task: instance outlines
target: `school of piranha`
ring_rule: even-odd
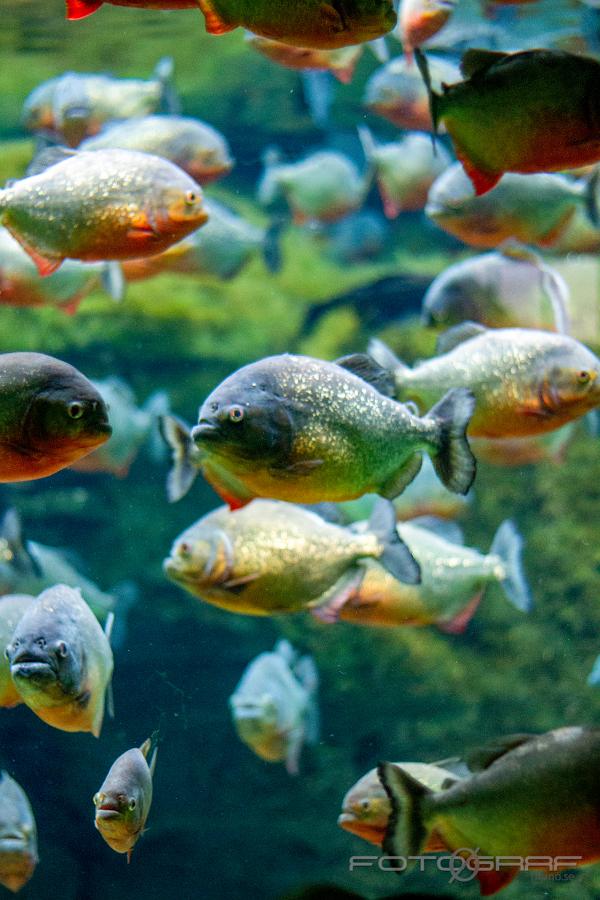
[[[261,229],[203,193],[205,186],[228,175],[235,164],[225,137],[209,124],[175,112],[171,61],[163,58],[148,81],[69,72],[42,83],[23,101],[22,127],[39,139],[26,175],[0,188],[0,302],[17,306],[56,306],[73,315],[84,296],[99,287],[120,300],[129,284],[168,272],[233,279],[252,256],[263,256],[266,278],[282,264],[279,237],[287,222],[324,228],[358,212],[375,184],[387,219],[422,209],[433,224],[479,251],[449,267],[430,284],[423,301],[422,326],[444,326],[434,356],[409,366],[378,338],[335,362],[294,354],[268,355],[233,372],[198,402],[198,420],[192,426],[176,415],[161,390],[139,407],[128,384],[117,377],[94,383],[74,367],[41,351],[0,354],[0,483],[48,478],[66,467],[124,477],[144,442],[173,457],[165,483],[169,501],[177,502],[202,475],[224,502],[177,535],[163,565],[164,575],[190,595],[230,613],[257,616],[309,613],[326,628],[341,620],[371,628],[436,627],[450,637],[465,630],[493,582],[521,615],[532,611],[533,600],[521,559],[523,538],[509,511],[486,550],[465,546],[455,515],[467,509],[479,458],[507,466],[559,457],[580,419],[592,427],[600,403],[600,359],[570,332],[569,287],[543,253],[596,252],[600,247],[597,170],[600,159],[600,63],[594,56],[557,47],[499,50],[469,46],[459,59],[448,34],[458,0],[362,0],[66,0],[68,20],[102,14],[102,4],[177,11],[198,6],[210,35],[246,28],[248,49],[303,73],[326,72],[347,85],[365,47],[381,62],[365,88],[365,106],[402,130],[396,142],[381,143],[363,123],[359,129],[365,173],[340,152],[321,151],[290,162],[269,150],[257,198],[266,207],[286,207]],[[425,852],[473,853],[478,858],[520,858],[565,859],[570,867],[600,862],[600,729],[576,724],[540,734],[499,735],[493,743],[441,762],[383,760],[345,793],[337,825],[395,858],[412,859]],[[126,584],[106,593],[82,575],[60,550],[25,539],[17,511],[8,509],[0,524],[0,707],[23,704],[52,728],[100,737],[105,709],[112,714],[113,630],[132,601]],[[303,745],[320,743],[316,662],[283,639],[249,663],[229,701],[235,731],[255,754],[298,775]],[[129,859],[149,817],[159,737],[158,731],[115,759],[93,798],[95,826],[108,846]],[[0,782],[0,884],[16,893],[32,876],[37,863],[35,818],[24,789],[5,771]],[[482,896],[500,891],[522,871],[516,860],[509,867],[475,866]]]

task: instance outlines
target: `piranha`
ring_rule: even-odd
[[[113,764],[99,790],[92,799],[95,807],[95,826],[105,841],[116,853],[127,854],[127,861],[130,862],[133,848],[143,833],[152,802],[153,782],[157,753],[157,733],[155,733],[138,748],[133,748],[120,755]]]
[[[456,154],[473,184],[477,196],[492,189],[505,172],[530,173],[561,171],[594,163],[600,160],[600,131],[596,98],[600,90],[600,63],[595,59],[557,50],[536,49],[513,53],[471,49],[463,55],[461,66],[464,81],[444,87],[441,95],[431,88],[425,57],[417,50],[416,57],[429,90],[434,130],[442,120],[452,140]]]
[[[365,493],[377,493],[390,499],[400,494],[420,469],[422,450],[432,457],[438,476],[450,490],[466,494],[475,476],[475,464],[464,435],[475,406],[473,396],[466,388],[448,392],[423,418],[380,392],[379,386],[389,390],[389,374],[363,357],[346,358],[341,365],[307,357],[286,354],[267,358],[239,369],[219,385],[201,405],[198,423],[190,434],[203,456],[202,470],[205,477],[230,506],[240,506],[257,496],[307,503],[355,498]],[[371,377],[378,388],[364,379]]]
[[[258,188],[258,201],[265,206],[271,206],[282,197],[291,211],[294,223],[298,225],[317,222],[335,222],[361,207],[370,188],[371,178],[368,172],[364,178],[360,176],[352,161],[340,153],[323,150],[295,163],[283,164],[276,152],[267,153],[265,160],[265,170]]]
[[[492,465],[514,467],[548,462],[558,464],[564,461],[568,447],[572,443],[579,422],[571,422],[556,430],[533,437],[487,439],[483,438],[475,438],[471,440],[470,445],[477,459]]]
[[[317,701],[318,675],[313,658],[306,656],[300,658],[288,641],[280,639],[272,652],[262,653],[248,666],[229,701],[233,722],[239,737],[259,757],[270,762],[285,761],[287,772],[291,775],[298,775],[300,756],[304,743],[315,744],[319,741],[319,718]]]
[[[26,481],[48,476],[68,466],[108,440],[111,430],[104,401],[90,382],[75,368],[64,362],[42,354],[25,352],[0,354],[0,482]]]
[[[423,324],[451,326],[472,320],[488,328],[530,328],[568,333],[569,288],[561,275],[532,252],[520,247],[508,245],[495,252],[480,255],[454,264],[441,273],[430,285],[423,298],[422,315]]]
[[[32,809],[25,791],[6,771],[2,771],[0,778],[0,884],[16,894],[31,878],[38,862],[37,839],[36,825]]]
[[[302,0],[291,5],[285,0],[197,0],[205,17],[207,33],[220,35],[241,26],[258,35],[296,46],[310,48],[332,49],[371,41],[384,35],[393,29],[397,20],[393,0],[318,0]]]
[[[315,49],[299,47],[277,41],[248,32],[246,36],[246,42],[254,49],[268,59],[286,68],[302,71],[313,70],[330,72],[337,80],[344,84],[351,83],[356,66],[363,52],[363,45],[348,46],[335,49]]]
[[[53,148],[42,153],[30,168],[32,174],[0,190],[0,221],[33,259],[41,275],[48,275],[57,270],[66,257],[87,261],[126,259],[159,253],[205,223],[207,219],[201,188],[185,173],[169,161],[142,152],[118,149],[76,152]]]
[[[505,438],[533,436],[554,430],[582,416],[600,404],[600,360],[581,343],[566,335],[526,328],[488,329],[469,321],[453,327],[438,339],[439,355],[420,363],[412,370],[399,361],[380,341],[372,340],[369,346],[370,355],[395,377],[396,395],[424,407],[437,400],[450,388],[467,387],[476,398],[475,411],[469,423],[469,437]]]
[[[157,63],[152,77],[148,80],[115,78],[109,75],[67,72],[38,86],[25,100],[22,115],[22,124],[26,129],[40,134],[56,142],[76,146],[86,137],[97,133],[107,121],[118,119],[122,120],[145,116],[164,108],[169,112],[175,112],[177,104],[171,84],[173,72],[173,59],[167,56]]]
[[[407,60],[412,61],[413,51],[434,36],[446,25],[458,4],[458,0],[401,0],[398,28],[400,38]]]
[[[109,690],[113,667],[113,657],[109,641],[113,617],[109,614],[104,632],[78,590],[59,584],[42,592],[21,618],[6,649],[12,678],[24,702],[41,719],[51,726],[67,732],[84,731],[99,737],[104,714],[105,695]]]
[[[75,470],[90,472],[108,472],[119,477],[125,477],[143,444],[150,439],[152,455],[157,459],[161,459],[163,447],[158,430],[158,419],[169,412],[169,400],[167,394],[161,390],[153,393],[142,407],[137,407],[135,396],[129,385],[120,378],[111,377],[103,381],[91,382],[100,394],[110,410],[113,433],[108,442],[72,466]]]
[[[434,181],[451,163],[450,155],[441,147],[434,150],[429,136],[422,133],[407,134],[399,141],[378,145],[373,138],[368,128],[361,126],[359,130],[360,139],[368,162],[374,170],[386,217],[392,219],[404,212],[420,211],[425,207],[430,189]]]
[[[200,185],[208,184],[228,174],[235,164],[225,137],[210,125],[199,120],[178,116],[154,115],[141,118],[110,123],[98,134],[83,141],[78,149],[89,151],[103,149],[123,149],[140,151],[167,159],[185,171]]]
[[[536,857],[536,869],[544,871],[544,859],[548,862],[546,870],[549,875],[558,856],[563,868],[573,868],[600,860],[600,801],[598,791],[600,775],[600,730],[586,727],[565,727],[539,735],[513,735],[499,739],[465,758],[473,774],[438,792],[433,792],[418,782],[401,766],[386,762],[379,765],[379,776],[390,800],[392,812],[383,847],[386,854],[407,858],[419,856],[434,830],[450,851],[468,848],[476,863],[479,857]],[[511,882],[522,868],[518,865],[494,868],[482,864],[475,869],[482,894],[486,896],[496,893]],[[407,870],[415,865],[410,861]]]
[[[52,306],[61,309],[70,314],[75,313],[82,299],[100,286],[115,300],[121,300],[124,292],[124,278],[120,265],[116,262],[81,263],[75,260],[66,260],[59,271],[45,279],[41,278],[31,258],[5,228],[0,227],[0,304],[22,307]]]
[[[510,603],[521,612],[528,612],[532,607],[531,595],[522,570],[521,558],[522,538],[513,523],[507,519],[499,528],[487,555],[464,545],[459,527],[446,523],[438,527],[441,533],[419,525],[416,521],[397,524],[397,531],[419,564],[422,577],[418,585],[400,584],[374,560],[366,560],[364,577],[339,612],[339,619],[357,624],[387,626],[409,625],[420,626],[435,624],[442,631],[452,634],[462,633],[475,613],[487,586],[493,583],[500,585]]]
[[[347,792],[342,801],[342,811],[336,822],[341,828],[375,845],[381,846],[388,828],[391,809],[390,801],[379,779],[376,767],[361,777]],[[458,778],[454,771],[444,768],[444,764],[407,763],[395,763],[410,774],[413,779],[431,791],[436,792],[454,783]],[[433,852],[444,849],[444,844],[432,833],[424,852]]]
[[[445,231],[474,247],[494,249],[507,240],[513,240],[545,249],[559,247],[563,235],[567,234],[575,218],[581,219],[592,227],[591,217],[597,219],[596,178],[573,180],[557,173],[522,175],[507,173],[491,191],[483,196],[478,196],[460,164],[454,164],[439,176],[430,189],[425,210],[426,215]]]
[[[0,598],[0,650],[8,645],[19,621],[36,597],[29,594],[9,594]],[[23,702],[21,697],[12,680],[8,661],[3,653],[0,656],[0,707],[5,708],[13,707]]]
[[[363,103],[370,111],[390,121],[398,127],[411,131],[420,131],[429,132],[433,130],[427,91],[417,66],[398,56],[377,70],[367,81]],[[451,83],[460,79],[460,71],[452,61],[442,58],[430,59],[431,77],[435,84]]]
[[[362,535],[327,521],[309,509],[279,501],[256,499],[243,508],[233,511],[224,506],[201,518],[175,540],[169,557],[164,561],[163,568],[169,578],[193,595],[224,609],[244,614],[269,615],[319,609],[320,618],[332,617],[358,586],[364,574],[364,566],[368,558],[380,559],[385,571],[391,571],[399,580],[414,583],[419,580],[419,569],[397,532],[393,504],[380,499]]]
[[[282,226],[282,222],[274,221],[269,228],[263,228],[255,225],[222,204],[211,198],[206,200],[205,205],[208,221],[204,226],[158,255],[125,261],[122,267],[127,282],[146,279],[165,272],[175,272],[210,281],[224,281],[234,278],[255,258],[261,257],[269,272],[274,273],[280,270],[282,262],[279,242]]]

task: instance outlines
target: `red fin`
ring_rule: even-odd
[[[96,12],[103,4],[104,0],[66,0],[67,10],[66,18],[69,20],[76,20],[84,18]]]
[[[495,173],[490,173],[479,170],[457,144],[453,139],[454,148],[457,157],[471,181],[475,190],[476,196],[480,196],[490,191],[501,179],[503,172]]]
[[[519,868],[502,868],[497,871],[478,871],[477,876],[480,887],[480,892],[482,896],[489,896],[498,892],[508,885],[516,876],[520,870]]]
[[[130,848],[127,852],[127,863],[130,864],[131,860],[132,851]]]
[[[17,231],[12,228],[10,224],[5,222],[4,226],[30,257],[37,267],[39,274],[43,277],[50,275],[59,268],[62,263],[64,258],[54,259],[47,258],[41,254],[20,235]]]
[[[401,212],[401,207],[392,199],[390,197],[384,189],[380,188],[380,192],[384,208],[384,213],[387,219],[394,219],[398,217]]]
[[[477,609],[481,600],[482,592],[479,592],[452,620],[445,622],[440,622],[436,623],[438,627],[442,632],[450,634],[460,634],[464,632],[467,626]]]
[[[346,66],[345,68],[333,69],[331,71],[333,75],[340,83],[345,84],[350,84],[352,80],[354,73],[355,66],[354,64]]]
[[[80,304],[80,299],[71,301],[62,307],[64,312],[69,315],[74,315],[77,311]]]
[[[216,12],[213,7],[211,0],[198,0],[200,8],[205,17],[206,26],[206,30],[209,34],[220,35],[234,30],[237,26],[228,24],[223,21]]]

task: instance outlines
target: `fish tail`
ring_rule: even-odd
[[[498,556],[502,561],[505,567],[505,574],[500,583],[508,600],[519,610],[523,612],[530,612],[533,606],[533,602],[529,587],[522,566],[522,558],[523,538],[512,520],[505,520],[499,527],[493,540],[490,553]]]
[[[140,592],[138,586],[130,580],[126,580],[115,585],[111,592],[115,596],[116,600],[115,608],[116,614],[111,633],[110,643],[114,650],[118,650],[124,646],[128,632],[128,618],[130,610],[136,605],[140,597]]]
[[[427,835],[427,829],[424,823],[423,808],[424,801],[432,792],[415,780],[399,766],[388,762],[379,763],[378,772],[380,781],[388,796],[391,806],[391,811],[383,843],[384,852],[392,856],[404,857],[407,861],[407,869],[415,864],[409,857],[416,857],[423,849]]]
[[[101,284],[103,289],[111,298],[117,302],[122,301],[125,293],[126,285],[125,279],[122,267],[120,263],[116,261],[110,261],[103,264],[101,276]]]
[[[140,751],[148,762],[149,769],[152,777],[154,775],[159,739],[159,731],[157,728],[143,743],[140,747]]]
[[[316,745],[320,738],[320,721],[317,695],[319,683],[318,671],[314,659],[310,656],[303,656],[297,663],[294,669],[295,674],[307,692],[309,697],[305,714],[305,739],[308,744]]]
[[[420,48],[414,48],[414,57],[428,94],[430,113],[433,126],[432,140],[434,152],[437,150],[436,139],[439,133],[440,102],[440,97],[432,88],[431,76],[428,62],[426,57]]]
[[[170,115],[179,115],[181,112],[181,103],[173,83],[174,67],[174,58],[169,56],[160,59],[156,65],[153,74],[154,78],[159,82],[161,91],[161,107],[164,112]]]
[[[475,398],[471,391],[465,388],[454,388],[447,392],[444,396],[429,412],[425,418],[436,420],[439,428],[438,437],[439,443],[432,460],[436,473],[446,488],[457,493],[466,494],[473,483],[476,471],[476,461],[470,449],[466,435],[466,431],[475,407]]]
[[[188,491],[196,478],[197,470],[191,460],[191,454],[194,446],[189,427],[180,419],[173,415],[164,415],[159,420],[161,434],[172,451],[173,466],[167,478],[167,495],[169,502],[178,502]]]
[[[325,129],[329,126],[330,111],[334,96],[332,74],[328,71],[305,70],[300,73],[304,98],[309,111],[310,117],[316,127]]]
[[[599,198],[598,194],[600,185],[600,166],[596,166],[589,177],[584,183],[584,200],[586,211],[592,223],[596,227],[600,227],[600,219]]]
[[[31,577],[42,577],[43,573],[39,563],[27,547],[27,542],[23,539],[21,518],[15,508],[9,508],[0,522],[0,537],[5,543],[10,555],[10,566],[22,576]]]
[[[396,513],[393,503],[381,497],[375,504],[369,523],[369,528],[383,544],[383,551],[379,558],[382,565],[399,581],[410,584],[420,584],[421,576],[420,567],[407,546],[398,533],[396,525]]]
[[[372,338],[368,344],[368,355],[383,369],[390,373],[393,376],[395,384],[401,382],[410,372],[410,368],[400,360],[384,342],[376,338]]]
[[[277,216],[272,219],[265,233],[262,248],[262,256],[266,267],[271,274],[276,274],[281,270],[283,262],[281,250],[281,239],[282,233],[287,223],[287,219],[281,216]]]

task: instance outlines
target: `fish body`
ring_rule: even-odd
[[[16,894],[31,878],[38,861],[36,824],[30,803],[22,787],[6,772],[2,770],[0,782],[0,884]]]
[[[443,120],[456,152],[479,195],[491,189],[506,172],[527,173],[561,171],[594,163],[600,159],[600,105],[597,99],[600,89],[600,63],[594,59],[556,50],[534,49],[511,54],[477,50],[468,51],[463,57],[462,68],[467,80],[446,87],[441,94],[432,93],[432,108],[435,121]]]
[[[242,509],[232,511],[224,506],[201,518],[177,538],[163,567],[167,576],[193,595],[224,609],[252,615],[270,615],[295,612],[319,607],[323,616],[347,600],[349,592],[361,578],[366,558],[376,558],[402,578],[416,580],[418,572],[395,531],[395,518],[392,507],[388,504],[388,520],[382,528],[375,522],[361,534],[326,521],[306,508],[279,501],[256,499]]]
[[[222,34],[241,26],[258,35],[300,47],[332,49],[374,40],[389,32],[395,26],[397,18],[392,0],[346,0],[342,3],[319,0],[301,0],[291,6],[286,0],[197,0],[205,17],[207,31],[212,34]]]
[[[68,732],[83,731],[99,736],[103,720],[105,696],[112,675],[113,657],[108,638],[78,590],[62,585],[57,585],[42,592],[21,618],[6,650],[13,680],[24,702],[35,714],[49,725]]]
[[[352,371],[353,359],[348,358],[339,365],[301,356],[285,355],[270,357],[241,368],[226,379],[209,396],[200,408],[199,423],[192,431],[192,438],[203,455],[202,468],[205,477],[230,504],[241,505],[253,496],[307,503],[355,498],[365,493],[378,493],[391,499],[417,475],[422,450],[428,452],[446,486],[461,493],[467,492],[475,475],[471,455],[463,435],[472,411],[472,396],[466,391],[448,395],[440,405],[421,418],[383,394]]]
[[[107,124],[100,133],[83,141],[80,150],[117,149],[137,150],[167,159],[188,173],[198,184],[203,185],[217,180],[230,172],[234,164],[226,139],[214,128],[205,122],[180,116],[152,115]]]
[[[128,862],[135,845],[142,834],[148,817],[152,801],[153,787],[153,777],[156,761],[157,747],[153,738],[148,738],[140,748],[133,748],[120,755],[111,767],[100,789],[94,796],[93,801],[96,809],[95,816],[95,826],[105,841],[115,852],[128,855]]]
[[[72,468],[79,471],[96,472],[102,471],[111,473],[124,478],[142,446],[152,436],[153,432],[158,426],[158,418],[168,412],[169,406],[167,395],[162,391],[158,391],[148,398],[143,407],[137,407],[134,393],[127,383],[116,377],[111,377],[103,381],[94,381],[94,385],[111,411],[111,421],[113,432],[108,442],[83,459],[76,462]]]
[[[315,744],[318,740],[318,708],[317,703],[318,675],[313,659],[309,657],[298,658],[297,654],[287,641],[281,640],[276,645],[273,652],[262,653],[248,666],[229,701],[233,722],[239,737],[259,757],[269,762],[285,761],[288,774],[298,774],[300,753],[305,742]]]
[[[42,275],[52,274],[66,257],[87,261],[124,259],[159,253],[203,224],[208,218],[202,204],[202,189],[183,171],[168,161],[152,155],[134,151],[112,149],[69,154],[39,173],[18,181],[0,191],[0,220],[32,257]]]
[[[383,846],[386,853],[407,857],[421,852],[429,834],[435,830],[450,851],[468,847],[476,857],[570,857],[573,861],[569,867],[594,862],[600,858],[600,767],[600,730],[591,728],[566,727],[540,735],[514,735],[491,745],[489,754],[480,759],[473,774],[436,793],[423,788],[398,766],[383,763],[378,772],[392,804],[392,817]],[[484,895],[494,894],[512,880],[520,871],[519,866],[488,872],[483,865],[477,874]],[[471,769],[475,765],[466,757]]]
[[[508,521],[499,528],[489,553],[485,554],[439,535],[425,527],[410,522],[398,523],[398,532],[419,564],[422,578],[417,585],[400,584],[375,561],[366,560],[364,577],[340,612],[340,619],[358,624],[387,626],[408,625],[419,626],[435,624],[443,631],[456,634],[464,631],[475,612],[488,584],[498,583],[504,590],[508,600],[522,612],[529,611],[532,605],[529,590],[522,572],[520,556],[522,540],[514,525]]]
[[[363,49],[362,44],[334,49],[302,48],[247,32],[246,42],[259,53],[274,62],[286,68],[303,71],[309,70],[328,71],[340,82],[346,84],[351,82],[358,61],[362,55]]]
[[[452,326],[465,321],[477,322],[489,328],[519,327],[555,331],[568,331],[569,288],[560,274],[528,251],[505,249],[500,252],[493,252],[474,257],[452,265],[433,281],[423,298],[422,317],[425,324]]]
[[[399,24],[399,31],[404,51],[409,59],[412,55],[412,51],[430,39],[440,31],[449,20],[457,5],[459,0],[402,0],[400,7]]]
[[[335,222],[362,206],[368,187],[368,182],[361,178],[354,164],[345,156],[337,152],[324,151],[313,154],[300,162],[287,164],[267,161],[266,168],[258,189],[259,202],[268,207],[282,197],[289,207],[295,224],[304,224],[308,222]]]
[[[421,131],[428,132],[433,130],[426,87],[416,65],[409,63],[402,57],[397,57],[377,70],[370,78],[366,85],[363,103],[370,110],[388,120],[398,127],[411,131]],[[431,77],[434,84],[451,83],[460,79],[460,71],[453,62],[442,58],[429,59]]]
[[[485,329],[467,322],[447,332],[445,338],[449,351],[418,364],[413,370],[401,364],[395,368],[396,394],[404,400],[412,400],[424,408],[449,388],[460,385],[469,388],[476,398],[475,411],[469,425],[469,435],[475,437],[500,438],[515,438],[539,435],[556,429],[584,415],[600,403],[600,360],[582,344],[566,335],[531,329]],[[373,343],[373,352],[378,361],[392,367],[392,358],[386,355],[382,345]]]
[[[20,619],[26,610],[36,598],[29,594],[10,594],[0,598],[0,707],[7,708],[23,703],[21,697],[11,677],[9,663],[2,651],[9,643]]]
[[[0,482],[26,481],[48,476],[71,464],[106,441],[111,433],[104,401],[89,381],[73,367],[59,360],[41,354],[19,352],[0,355]]]
[[[514,467],[548,462],[557,464],[563,462],[568,448],[573,439],[577,426],[577,422],[571,422],[557,430],[533,437],[496,439],[476,438],[471,440],[471,446],[477,459],[493,465]]]
[[[545,249],[557,246],[576,214],[588,220],[583,208],[589,190],[584,184],[556,174],[540,174],[522,175],[507,173],[491,192],[479,197],[459,164],[454,164],[441,174],[431,187],[425,209],[425,214],[444,230],[468,244],[475,247],[494,249],[504,242],[510,239]]]

